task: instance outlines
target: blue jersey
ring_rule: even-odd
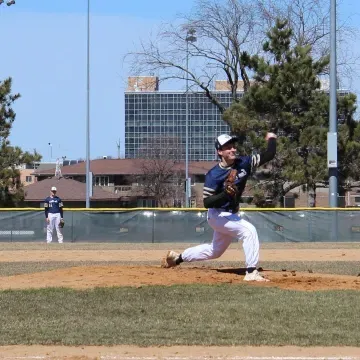
[[[47,216],[47,214],[50,213],[54,214],[59,213],[62,215],[63,211],[63,204],[61,200],[58,196],[55,196],[53,197],[50,196],[46,198],[44,203],[46,218]]]
[[[244,156],[240,157],[236,160],[232,166],[228,167],[223,167],[220,163],[215,166],[206,174],[203,193],[203,197],[204,199],[210,196],[218,194],[224,191],[224,183],[228,176],[231,169],[236,169],[238,173],[237,178],[235,182],[239,190],[239,196],[218,208],[228,210],[236,210],[240,201],[241,194],[243,193],[247,180],[251,173],[253,167],[259,164],[260,159],[260,155],[254,155],[250,156]]]

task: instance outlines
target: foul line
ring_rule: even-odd
[[[161,356],[143,357],[137,356],[131,357],[112,355],[99,356],[101,360],[156,360],[160,359],[165,360],[360,360],[359,357],[338,356],[334,357],[318,356],[320,357],[299,357],[277,356],[251,357],[253,356],[242,357],[236,356],[215,356],[217,357],[211,356],[177,357],[165,356]],[[58,358],[59,355],[53,355],[49,356],[28,356],[0,357],[0,359],[7,360],[24,359],[22,360],[39,359],[50,359],[56,357]],[[87,355],[81,354],[82,356]]]
[[[360,358],[356,357],[341,357],[343,356],[335,357],[289,357],[273,356],[255,357],[247,356],[249,357],[229,356],[207,356],[181,357],[161,356],[155,357],[157,356],[151,357],[139,357],[109,356],[101,356],[100,358],[104,360],[155,360],[159,359],[168,360],[359,360]]]

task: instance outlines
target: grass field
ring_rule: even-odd
[[[134,278],[134,286],[93,287],[84,289],[72,289],[64,287],[20,290],[0,290],[0,345],[25,344],[70,345],[125,345],[154,346],[195,345],[218,346],[259,345],[282,346],[288,345],[307,346],[351,346],[360,347],[359,315],[360,311],[360,290],[295,291],[271,287],[254,286],[241,282],[234,283],[193,284],[168,286],[158,285],[137,285]],[[28,281],[21,276],[28,274],[37,274],[39,281],[47,274],[59,276],[51,270],[84,267],[84,271],[100,265],[104,267],[130,265],[134,269],[142,265],[159,266],[158,254],[169,248],[169,244],[53,244],[49,246],[42,244],[14,244],[0,244],[1,255],[13,261],[0,261],[0,275],[3,281],[13,275],[12,281]],[[269,250],[268,259],[285,249],[293,251],[309,249],[303,260],[262,261],[260,266],[280,272],[286,270],[307,273],[349,275],[357,282],[360,275],[360,261],[344,261],[347,257],[360,249],[360,243],[351,244],[310,243],[306,244],[263,244],[262,252]],[[97,251],[111,251],[121,253],[123,249],[146,250],[146,260],[97,261]],[[344,249],[334,261],[316,261],[316,257],[310,257],[314,250]],[[200,266],[218,269],[239,267],[239,261],[212,261]],[[68,260],[74,251],[79,251],[95,257],[91,260],[81,261]],[[49,261],[49,253],[61,255],[65,261]],[[190,268],[202,276],[202,268],[195,269],[193,264],[182,264],[183,269]],[[231,245],[235,255],[238,250],[238,245]],[[188,244],[176,244],[177,248],[185,248]],[[239,274],[227,275],[239,280]],[[43,257],[48,260],[31,260]],[[20,256],[28,261],[18,261]],[[152,249],[157,256],[151,257]],[[73,280],[82,283],[81,278]]]
[[[360,311],[359,293],[354,291],[308,292],[287,291],[270,288],[256,288],[246,285],[224,285],[218,286],[192,285],[166,287],[156,286],[98,289],[83,291],[77,291],[65,289],[53,289],[0,292],[0,319],[1,323],[0,344],[51,344],[74,345],[100,345],[131,344],[143,346],[176,345],[242,345],[359,346],[360,342],[358,315]]]

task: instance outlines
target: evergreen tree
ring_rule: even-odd
[[[25,152],[19,147],[11,145],[9,139],[10,134],[16,115],[12,107],[13,103],[20,97],[20,94],[12,94],[12,79],[10,78],[0,82],[0,207],[10,207],[20,205],[24,197],[23,185],[20,182],[20,175],[19,166],[23,164],[28,164],[36,161],[40,161],[41,157],[35,150],[34,153]]]
[[[275,27],[267,34],[268,38],[263,47],[267,57],[250,56],[244,55],[247,64],[254,72],[254,84],[239,102],[232,105],[224,114],[224,118],[230,125],[233,131],[245,139],[244,150],[261,149],[265,144],[263,135],[269,130],[276,132],[279,136],[278,141],[278,154],[271,164],[272,169],[267,180],[261,182],[258,189],[269,195],[277,202],[282,204],[284,195],[289,191],[303,184],[309,191],[309,205],[314,206],[315,201],[316,187],[318,183],[325,183],[327,178],[327,139],[329,112],[329,95],[321,90],[319,78],[325,71],[329,63],[328,57],[321,58],[317,62],[312,59],[310,46],[291,46],[291,39],[292,31],[289,27],[287,21],[278,20]],[[356,157],[356,126],[351,137],[351,128],[355,126],[353,116],[355,108],[354,95],[351,94],[339,100],[338,112],[347,120],[340,132],[340,137],[345,143],[340,149],[344,149],[340,159],[352,149],[352,158]],[[342,170],[346,179],[349,175],[348,170],[344,164]]]

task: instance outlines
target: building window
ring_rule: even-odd
[[[26,176],[25,182],[26,181],[28,183],[32,182],[32,176]]]
[[[157,201],[153,199],[138,199],[137,202],[137,207],[148,207],[152,208],[157,207]]]
[[[109,177],[107,176],[95,176],[95,186],[109,186]]]

